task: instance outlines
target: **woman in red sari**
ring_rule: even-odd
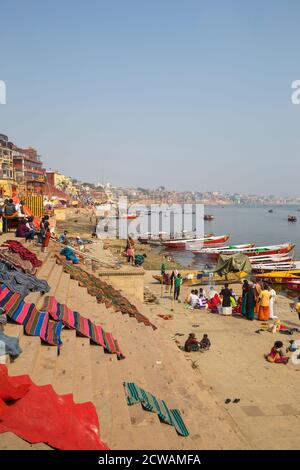
[[[269,362],[274,363],[278,363],[287,364],[290,358],[286,356],[283,347],[283,343],[280,341],[276,341],[274,344],[273,348],[271,350],[270,354],[266,356],[266,358]]]

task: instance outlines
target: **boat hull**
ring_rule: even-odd
[[[184,248],[189,244],[195,243],[202,244],[206,247],[211,246],[216,246],[221,245],[225,243],[231,238],[227,235],[226,236],[218,237],[212,237],[201,239],[191,239],[187,240],[183,239],[177,240],[172,240],[164,241],[160,242],[160,245],[164,247],[173,248]]]
[[[254,258],[264,256],[277,255],[290,253],[295,247],[295,245],[291,245],[280,248],[279,248],[272,250],[268,250],[264,251],[258,250],[257,251],[253,250],[252,249],[248,251],[246,250],[235,250],[215,252],[213,251],[208,253],[206,252],[203,253],[199,252],[197,254],[203,257],[211,259],[218,259],[220,254],[231,255],[239,254],[243,254],[249,257],[250,258]]]
[[[264,282],[280,284],[287,284],[296,280],[300,280],[300,270],[298,269],[296,270],[280,271],[268,272],[261,274],[256,274],[254,277],[259,280]]]

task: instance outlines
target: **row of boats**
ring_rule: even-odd
[[[195,256],[200,257],[206,260],[212,260],[213,263],[217,262],[221,256],[229,257],[237,255],[243,255],[248,258],[251,264],[253,276],[255,279],[265,282],[279,284],[283,285],[289,289],[300,291],[300,260],[294,260],[294,254],[295,244],[291,243],[285,243],[276,245],[262,246],[257,246],[252,243],[237,245],[224,245],[230,239],[229,235],[224,235],[220,236],[208,236],[201,238],[160,239],[155,242],[163,247],[174,249],[183,249],[191,251]],[[186,273],[186,283],[190,285],[205,283],[212,281],[224,281],[223,276],[219,276],[210,269],[201,273]],[[226,280],[231,281],[239,281],[247,276],[247,273],[232,273],[230,280],[226,275]],[[150,240],[150,245],[153,241],[154,240]]]

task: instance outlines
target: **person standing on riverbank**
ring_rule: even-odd
[[[259,299],[259,305],[258,320],[263,321],[268,321],[270,316],[270,301],[271,295],[268,289],[268,287],[265,283],[261,292]]]
[[[254,320],[255,298],[255,294],[253,286],[249,284],[248,280],[247,283],[244,283],[243,290],[242,314],[244,316],[249,320],[252,321]]]
[[[268,286],[269,294],[270,292],[269,310],[269,318],[272,319],[277,319],[278,317],[274,315],[274,304],[276,300],[277,294],[275,290],[270,286]]]
[[[180,291],[182,283],[182,280],[181,275],[182,274],[178,273],[174,280],[174,300],[177,300],[179,302]]]
[[[135,261],[134,240],[129,236],[127,240],[126,251],[127,259],[128,263],[132,262],[131,263],[133,267],[135,265]]]
[[[228,284],[225,284],[224,288],[221,290],[220,295],[222,298],[222,314],[225,315],[232,315],[231,294],[232,296],[231,291]]]
[[[47,250],[49,243],[51,235],[50,228],[49,217],[50,216],[46,215],[42,218],[40,226],[40,234],[42,241],[42,252],[47,252]]]

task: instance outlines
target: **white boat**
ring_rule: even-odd
[[[213,248],[202,248],[196,249],[199,242],[194,242],[196,243],[189,243],[186,248],[187,249],[193,251],[194,254],[198,254],[196,253],[203,254],[204,252],[208,252],[212,251],[215,253],[217,252],[222,253],[226,250],[237,250],[251,248],[255,246],[255,244],[246,244],[238,245],[224,246]]]
[[[283,262],[288,263],[286,262],[291,262],[293,259],[292,255],[289,253],[285,254],[269,255],[258,256],[251,258],[250,256],[250,262],[253,264],[259,264],[278,263]]]
[[[290,253],[295,247],[295,244],[286,243],[285,244],[269,246],[260,247],[242,248],[235,249],[231,247],[228,249],[221,249],[217,250],[214,248],[205,248],[201,250],[195,251],[191,251],[195,254],[201,255],[201,256],[215,259],[219,259],[218,258],[220,254],[226,255],[243,254],[249,257],[254,257],[256,258],[262,256],[284,254]]]
[[[285,262],[271,263],[262,264],[264,263],[258,264],[254,264],[252,265],[253,271],[257,271],[261,272],[266,271],[268,272],[273,271],[284,271],[295,270],[300,270],[300,261],[293,261],[289,262]]]

